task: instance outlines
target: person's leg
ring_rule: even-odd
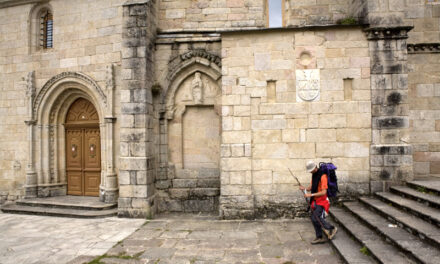
[[[326,210],[322,209],[320,216],[319,214],[319,219],[322,224],[322,227],[327,230],[331,230],[334,229],[334,226],[330,224],[330,223],[326,221],[325,216],[325,211]],[[322,208],[324,207],[320,207]]]
[[[322,229],[330,240],[333,238],[337,231],[337,228],[330,224],[325,218],[325,211],[322,206],[322,210],[323,209],[319,217],[319,222],[322,228]]]
[[[320,223],[320,216],[322,213],[323,207],[319,206],[316,206],[314,210],[312,210],[311,219],[315,230],[316,238],[322,238],[322,226]]]

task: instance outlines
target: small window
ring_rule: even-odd
[[[273,28],[282,27],[283,25],[283,11],[282,0],[267,0],[267,17],[268,26],[269,28]]]
[[[40,47],[45,48],[43,49],[52,48],[53,46],[53,17],[52,13],[48,10],[44,12],[43,12],[40,19]]]

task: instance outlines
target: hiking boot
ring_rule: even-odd
[[[333,238],[337,232],[337,227],[334,227],[333,229],[329,231],[329,233],[328,235],[326,231],[326,233],[328,237],[329,240],[333,239]]]
[[[325,239],[321,237],[322,238],[315,238],[312,242],[311,240],[311,244],[320,244],[325,242]]]

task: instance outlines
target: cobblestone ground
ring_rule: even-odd
[[[0,264],[22,264],[35,263],[48,264],[53,263],[60,264],[65,263],[79,256],[93,256],[102,255],[119,242],[131,234],[145,222],[145,220],[139,219],[122,219],[114,217],[99,219],[79,219],[39,216],[26,215],[4,214],[0,212]]]
[[[308,219],[281,220],[241,221],[222,221],[206,218],[175,216],[167,216],[150,221],[145,225],[108,251],[105,255],[99,258],[99,263],[128,263],[132,264],[149,263],[159,264],[160,263],[184,264],[211,263],[266,263],[295,264],[304,263],[343,263],[328,243],[317,245],[311,245],[310,241],[314,238],[313,226]],[[80,258],[70,263],[82,263]]]

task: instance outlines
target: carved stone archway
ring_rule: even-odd
[[[163,174],[167,176],[156,181],[156,189],[164,189],[160,196],[159,211],[183,211],[187,212],[200,211],[215,211],[218,207],[218,197],[220,190],[220,179],[219,175],[220,157],[221,129],[221,65],[214,55],[208,56],[206,52],[199,53],[191,51],[177,58],[180,62],[169,73],[164,80],[166,92],[163,96],[163,118],[161,124],[161,158],[160,163],[162,168],[166,168]],[[177,191],[182,191],[182,195],[177,197],[173,194]],[[183,181],[190,185],[182,185]]]
[[[116,202],[118,192],[117,177],[114,164],[114,158],[115,150],[113,140],[113,129],[115,119],[113,115],[113,92],[114,88],[113,77],[113,68],[110,64],[107,71],[107,83],[105,91],[90,77],[82,73],[74,72],[65,72],[52,77],[36,94],[33,77],[33,72],[29,73],[27,78],[28,116],[26,123],[29,128],[29,153],[26,174],[25,197],[42,197],[66,195],[65,156],[65,133],[64,124],[68,109],[76,99],[83,98],[91,102],[96,108],[99,118],[99,124],[101,136],[101,152],[102,156],[101,163],[101,181],[99,197],[101,201],[110,202]]]

